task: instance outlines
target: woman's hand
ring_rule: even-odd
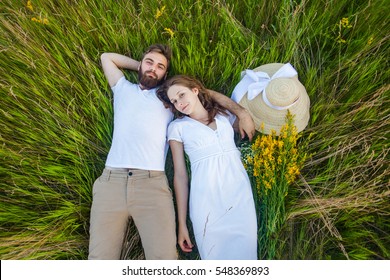
[[[189,237],[189,234],[187,226],[179,226],[178,237],[178,243],[182,251],[187,253],[192,252],[193,245]]]

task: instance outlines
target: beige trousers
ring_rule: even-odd
[[[90,220],[90,239],[88,259],[101,259],[112,260],[120,258],[123,243],[129,219],[133,219],[140,235],[146,259],[150,260],[165,259],[169,260],[177,259],[175,215],[171,189],[169,187],[164,171],[154,171],[127,169],[105,169],[93,185],[93,199]]]

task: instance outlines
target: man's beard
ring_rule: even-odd
[[[142,73],[142,68],[140,68],[138,72],[138,77],[140,85],[141,85],[146,89],[151,89],[156,87],[163,83],[163,79],[158,80],[157,76],[158,75],[154,74],[155,77],[151,77],[146,74],[154,73],[151,71],[144,71],[146,72]]]

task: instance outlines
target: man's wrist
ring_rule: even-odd
[[[250,117],[250,114],[248,110],[240,105],[240,108],[236,116],[237,116],[237,118],[241,120],[245,118]]]

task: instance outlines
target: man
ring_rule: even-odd
[[[168,148],[166,137],[167,126],[173,118],[172,114],[157,97],[156,89],[166,78],[171,56],[171,49],[164,45],[157,44],[149,47],[144,54],[140,62],[126,56],[114,53],[105,53],[101,55],[102,68],[114,95],[114,129],[112,143],[102,175],[95,182],[93,188],[93,201],[91,209],[90,230],[89,259],[119,259],[129,219],[133,219],[140,235],[146,259],[177,259],[175,215],[172,194],[164,171],[166,155]],[[241,135],[247,134],[250,139],[254,133],[254,124],[249,114],[240,106],[224,95],[211,91],[214,99],[237,116],[240,121]],[[121,69],[138,70],[139,84],[133,84],[126,79]]]

